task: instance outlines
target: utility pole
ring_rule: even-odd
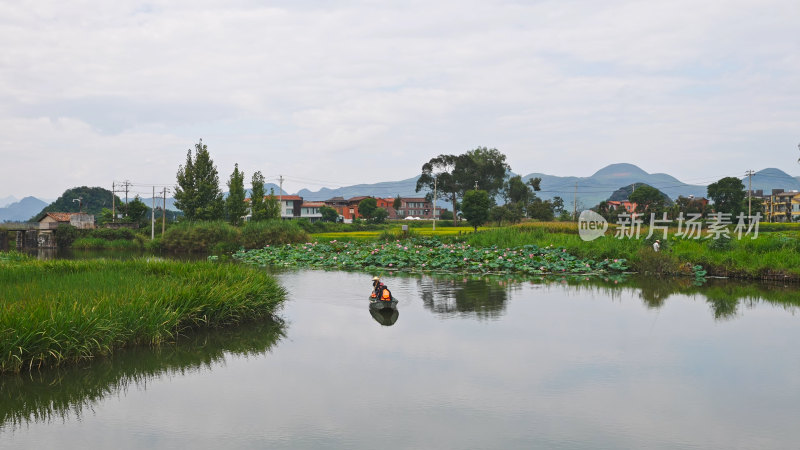
[[[112,223],[115,222],[116,215],[115,212],[115,196],[116,198],[115,191],[115,184],[112,180]]]
[[[433,203],[432,208],[433,206],[433,229],[435,232],[436,228],[436,210],[437,188],[437,178],[435,175],[434,180],[434,188]]]
[[[578,184],[576,181],[575,185],[574,196],[574,209],[573,214],[574,220],[577,220],[577,192]]]
[[[152,187],[151,208],[151,240],[154,240],[154,234],[155,218],[154,214],[155,208],[155,186]]]
[[[163,189],[163,199],[162,220],[162,238],[164,234],[165,233],[166,215],[166,194],[167,190],[165,186]]]
[[[282,219],[283,215],[283,209],[284,207],[282,201],[282,191],[283,193],[282,186],[284,178],[280,174],[279,176],[279,219]]]
[[[128,196],[128,192],[130,184],[130,183],[127,179],[124,183],[125,189],[125,196],[126,212],[126,216],[127,214]]]
[[[753,171],[749,170],[745,172],[748,177],[748,223],[749,221],[749,217],[753,214],[751,213],[752,207],[752,179]]]

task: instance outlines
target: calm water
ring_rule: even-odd
[[[687,280],[618,286],[611,281],[573,286],[563,283],[538,284],[527,281],[416,277],[385,277],[401,305],[393,326],[382,326],[370,313],[366,301],[371,275],[341,272],[297,271],[277,275],[291,294],[281,314],[285,324],[261,323],[215,333],[198,334],[179,344],[152,350],[126,351],[87,367],[0,378],[0,448],[380,448],[709,449],[783,449],[800,447],[800,323],[795,292],[784,287],[717,283],[695,288]]]

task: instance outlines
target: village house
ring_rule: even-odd
[[[303,202],[301,206],[300,218],[308,219],[311,223],[318,221],[322,219],[322,215],[320,211],[320,207],[326,206],[324,202]]]
[[[40,231],[56,230],[58,226],[63,224],[70,225],[79,229],[95,229],[95,220],[94,215],[83,213],[67,213],[51,212],[45,214],[38,222]]]
[[[800,192],[796,191],[789,191],[787,192],[782,189],[773,189],[771,195],[762,197],[765,214],[765,219],[769,222],[793,222],[800,221]]]
[[[607,202],[609,211],[615,211],[619,214],[625,213],[632,214],[635,212],[637,205],[636,203],[626,200],[622,201],[615,201],[609,200]]]
[[[280,213],[282,219],[286,219],[299,218],[301,215],[301,210],[303,202],[303,198],[295,195],[283,195],[281,196],[276,196],[279,200],[281,215]]]

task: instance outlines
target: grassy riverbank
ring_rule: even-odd
[[[84,361],[113,352],[117,348],[135,345],[154,345],[175,340],[178,335],[193,328],[224,326],[271,316],[284,299],[285,291],[267,273],[239,265],[140,259],[124,261],[100,260],[68,261],[37,261],[11,255],[0,259],[0,358],[0,372],[11,372]]]
[[[563,247],[570,253],[582,258],[623,258],[629,262],[632,271],[673,274],[691,274],[691,268],[699,264],[710,275],[752,279],[774,279],[800,281],[800,229],[794,228],[765,226],[756,239],[746,236],[725,240],[676,238],[673,233],[668,234],[669,238],[662,242],[662,251],[658,253],[652,251],[652,240],[661,236],[659,232],[649,240],[644,238],[647,234],[646,228],[639,239],[616,239],[610,232],[605,236],[589,242],[583,241],[578,234],[577,225],[561,223],[532,223],[510,227],[492,229],[469,235],[465,238],[465,242],[474,246],[497,245],[503,247],[530,245]]]

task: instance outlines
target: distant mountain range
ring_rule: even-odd
[[[12,203],[7,206],[0,209],[0,222],[8,221],[17,222],[23,222],[28,220],[48,205],[48,203],[34,197],[30,196],[24,198],[18,202]]]
[[[17,198],[13,196],[9,196],[7,197],[0,197],[0,208],[8,206],[12,204],[13,203],[18,202]]]
[[[564,177],[538,173],[531,173],[522,177],[524,181],[537,177],[542,179],[540,184],[541,190],[537,194],[540,198],[549,199],[558,196],[563,199],[568,210],[577,199],[578,210],[585,209],[596,205],[601,201],[609,199],[617,189],[638,183],[647,184],[661,191],[674,200],[679,196],[706,197],[708,188],[703,185],[693,185],[682,182],[670,175],[662,173],[651,174],[632,164],[620,163],[606,166],[589,177]],[[426,195],[427,191],[415,192],[418,175],[407,179],[369,184],[361,184],[337,188],[323,188],[317,191],[302,189],[294,194],[310,201],[321,201],[336,197],[350,198],[357,196],[369,196],[385,198],[399,196],[406,197],[420,197]],[[752,190],[762,190],[766,195],[773,189],[795,190],[800,191],[800,177],[792,176],[777,168],[766,168],[755,173],[752,178]],[[0,198],[0,205],[5,201],[15,201],[0,210],[0,221],[27,220],[50,203],[31,197],[27,197],[17,202],[14,197]],[[278,184],[265,184],[266,194],[273,188],[276,196],[280,190]],[[176,210],[173,198],[167,198],[167,210]],[[146,205],[151,205],[152,198],[141,198]],[[744,186],[748,186],[748,178],[743,177]],[[448,203],[439,201],[442,207],[447,207]],[[282,195],[290,195],[285,190]]]
[[[349,198],[359,196],[369,196],[385,198],[394,197],[398,195],[402,197],[423,197],[428,192],[415,192],[418,176],[403,180],[387,182],[383,182],[372,184],[362,184],[333,189],[327,188],[323,188],[315,192],[305,189],[298,191],[296,195],[303,196],[304,200],[319,201],[326,200],[337,197]]]
[[[787,191],[795,190],[800,191],[800,177],[792,177],[781,170],[776,168],[768,168],[756,172],[752,177],[752,189],[755,191],[762,190],[764,194],[769,194],[774,189],[783,189]],[[748,185],[748,178],[744,176],[743,180],[746,189]]]

